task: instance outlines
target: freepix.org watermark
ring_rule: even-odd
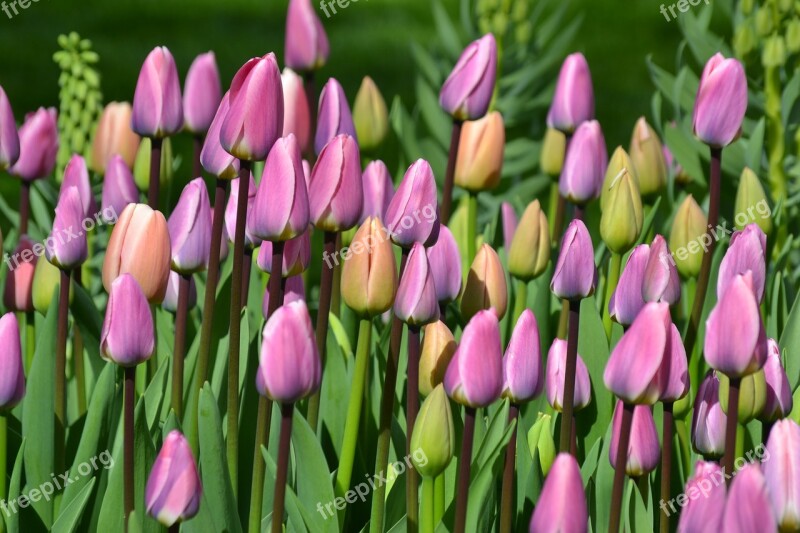
[[[703,3],[706,5],[710,5],[710,0],[680,0],[672,4],[660,4],[660,11],[668,22],[678,17],[676,13],[676,8],[679,13],[687,13],[691,7],[695,7]],[[671,19],[669,15],[669,14],[671,14]]]
[[[337,6],[341,9],[345,9],[351,5],[351,3],[356,3],[360,0],[320,0],[320,8],[325,14],[328,19],[333,15],[337,14]]]

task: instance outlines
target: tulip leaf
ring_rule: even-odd
[[[473,467],[482,468],[493,455],[499,443],[502,439],[509,424],[508,418],[509,404],[508,400],[503,400],[491,419],[488,427],[479,444],[477,456],[474,453]]]
[[[492,531],[495,518],[493,509],[498,495],[494,489],[497,481],[502,471],[505,448],[511,437],[515,424],[512,423],[506,426],[497,443],[486,458],[477,473],[470,482],[469,489],[467,515],[467,523],[474,527],[476,531]]]
[[[288,520],[286,531],[296,531],[300,533],[308,531],[315,531],[307,526],[313,521],[308,517],[311,511],[305,510],[291,486],[287,484],[285,491],[285,509]],[[265,476],[265,482],[270,488],[269,492],[270,498],[265,497],[262,507],[262,531],[270,531],[272,522],[272,488],[274,487],[277,467],[273,458],[263,446],[261,450],[267,465]],[[333,502],[333,500],[327,500],[319,502],[323,507]],[[334,517],[336,516],[336,509],[332,508]]]
[[[598,461],[598,465],[597,472],[594,478],[593,492],[595,497],[594,501],[589,501],[589,507],[594,509],[594,524],[593,531],[603,531],[607,530],[610,516],[611,498],[613,486],[614,470],[609,459],[610,449],[611,427],[610,423],[605,426],[606,430],[603,436],[602,447]]]
[[[171,365],[171,358],[164,358],[161,362],[155,374],[151,379],[144,394],[145,400],[147,425],[151,430],[155,430],[159,420],[159,413],[161,409],[162,403],[165,399],[169,398],[166,385],[167,379]]]
[[[675,159],[683,168],[687,175],[700,187],[705,187],[707,183],[705,177],[704,168],[700,156],[699,150],[702,149],[702,145],[697,141],[693,139],[681,128],[668,126],[665,130],[664,140]]]
[[[428,83],[433,86],[440,86],[443,82],[441,73],[438,67],[428,51],[417,42],[412,42],[410,46],[411,53],[415,60],[415,64]]]
[[[329,316],[329,326],[342,353],[347,360],[353,360],[353,352],[351,344],[347,334],[341,322],[337,316],[332,313]]]
[[[13,468],[8,491],[8,501],[16,501],[20,494],[20,488],[24,454],[25,447],[27,442],[24,438],[20,445]],[[6,513],[2,513],[2,518],[6,525],[8,533],[19,533],[19,513],[10,513],[10,517]]]
[[[438,146],[444,149],[448,149],[451,135],[452,121],[445,113],[439,104],[438,97],[430,86],[419,77],[416,78],[416,89],[417,103],[419,107],[421,116],[435,140]]]
[[[83,512],[90,497],[96,481],[95,477],[90,479],[70,502],[62,502],[62,507],[58,517],[52,528],[53,533],[70,533],[76,530]]]
[[[314,510],[306,520],[312,520],[308,524],[310,530],[316,532],[327,531],[333,533],[337,533],[339,529],[337,515],[325,519],[316,510],[318,502],[334,502],[334,493],[332,484],[325,482],[329,477],[329,472],[325,456],[319,441],[303,416],[295,408],[293,422],[292,440],[294,445],[297,486],[296,493],[303,507],[307,510]]]
[[[463,46],[456,30],[445,9],[439,0],[435,0],[432,5],[433,9],[433,14],[436,30],[436,34],[448,55],[454,61],[459,57],[462,52]]]
[[[344,434],[346,414],[352,380],[352,372],[348,373],[345,357],[341,352],[341,348],[334,336],[329,335],[327,339],[327,356],[325,361],[321,386],[320,421],[320,432],[323,441],[329,441],[337,457],[340,455]],[[334,321],[334,317],[331,313],[331,325]],[[354,364],[354,360],[351,355],[349,361]],[[275,419],[280,420],[278,415]],[[277,436],[275,432],[270,433]]]
[[[800,377],[800,294],[793,304],[782,334],[779,343],[782,353],[785,354],[784,359],[786,363],[786,373],[792,388],[793,389],[797,388]]]
[[[765,131],[765,119],[762,117],[757,124],[746,143],[745,156],[746,165],[755,172],[758,173],[760,169],[763,155]]]

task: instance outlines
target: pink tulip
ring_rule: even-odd
[[[78,191],[83,209],[83,216],[86,218],[92,218],[98,211],[96,203],[94,199],[87,166],[83,157],[79,155],[75,154],[70,159],[65,168],[64,174],[60,190],[61,195],[70,187],[75,187]]]
[[[20,155],[20,140],[12,108],[5,92],[0,85],[0,171],[5,170],[16,163]]]
[[[52,232],[46,241],[46,257],[54,265],[64,270],[71,270],[82,264],[88,257],[87,239],[82,224],[84,217],[84,210],[77,187],[69,187],[61,193],[55,212]]]
[[[309,229],[301,235],[295,238],[285,242],[281,273],[282,277],[287,278],[293,277],[302,273],[309,267],[311,257]],[[257,265],[263,272],[272,273],[272,243],[269,241],[265,241],[261,244],[257,258]]]
[[[9,267],[6,279],[3,302],[8,311],[29,312],[34,310],[32,295],[32,288],[35,269],[39,256],[34,251],[34,245],[40,253],[42,245],[39,243],[35,244],[25,236],[21,236],[18,244],[11,258],[7,263]],[[13,261],[13,269],[11,261]]]
[[[281,77],[284,99],[284,114],[283,137],[294,134],[302,152],[308,149],[311,133],[310,105],[302,77],[289,68],[284,68]]]
[[[554,96],[547,118],[547,125],[563,132],[574,132],[581,124],[594,118],[594,95],[591,75],[587,61],[582,53],[575,53],[568,56],[563,63],[558,79]]]
[[[800,527],[800,459],[797,452],[800,446],[800,427],[794,420],[784,419],[775,423],[771,430],[766,449],[768,455],[763,458],[764,475],[769,499],[774,516],[782,531],[797,531]]]
[[[496,315],[490,310],[483,310],[475,314],[463,330],[461,341],[445,372],[444,387],[449,397],[461,404],[475,408],[488,406],[501,396],[503,385],[503,364],[499,325]]]
[[[551,283],[551,291],[560,298],[571,300],[580,300],[594,293],[597,275],[594,260],[594,251],[591,238],[587,229],[583,222],[576,219],[571,222],[562,238],[559,256]]]
[[[726,503],[721,524],[720,530],[729,533],[771,532],[777,531],[776,521],[770,508],[770,500],[764,476],[759,466],[755,464],[748,464],[738,471],[731,484]]]
[[[772,421],[788,416],[792,411],[793,407],[792,389],[785,370],[782,364],[780,347],[776,341],[770,338],[767,342],[768,355],[764,367],[766,386],[766,401],[760,418],[763,420]]]
[[[519,222],[514,207],[508,202],[503,202],[501,205],[501,214],[504,242],[504,246],[507,251],[510,250],[511,244]]]
[[[438,320],[439,316],[439,308],[431,270],[424,247],[416,242],[409,253],[406,265],[399,282],[393,309],[397,317],[410,325],[419,326]]]
[[[311,4],[310,0],[290,0],[286,20],[285,49],[285,64],[291,69],[302,72],[317,70],[326,63],[329,53],[329,44],[327,36],[320,20]]]
[[[695,466],[695,475],[687,481],[684,493],[689,500],[680,512],[680,516],[677,533],[719,533],[726,499],[726,487],[725,474],[717,463],[711,462],[698,461]],[[672,514],[677,512],[681,509],[673,504],[667,511]]]
[[[497,45],[493,35],[489,33],[471,43],[465,48],[456,64],[442,87],[439,98],[441,107],[456,120],[474,120],[485,115],[489,107],[494,92],[497,70]]]
[[[239,171],[239,159],[228,153],[222,146],[220,142],[220,132],[224,121],[230,107],[230,93],[226,92],[222,99],[207,133],[201,153],[200,158],[203,168],[208,172],[222,179],[231,180],[237,176]]]
[[[346,96],[342,87],[336,79],[330,78],[320,93],[314,149],[319,154],[326,144],[337,135],[345,134],[357,139],[355,127],[353,121],[351,110],[348,104]]]
[[[720,299],[736,275],[744,274],[748,271],[752,272],[754,290],[758,301],[762,302],[764,294],[766,277],[766,236],[757,224],[751,223],[742,230],[735,232],[731,238],[730,245],[720,264],[717,285],[717,297]]]
[[[538,326],[535,316],[529,309],[525,309],[518,319],[513,331],[503,359],[504,367],[504,381],[502,397],[510,399],[512,403],[520,404],[531,400],[540,394],[544,386],[544,374],[542,364],[540,342]]]
[[[666,240],[660,235],[656,235],[650,247],[650,254],[645,268],[641,293],[645,302],[665,302],[673,306],[680,298],[681,292],[680,279],[675,265],[671,260],[670,252]]]
[[[555,338],[548,353],[546,368],[546,391],[548,402],[555,410],[561,412],[563,404],[567,349],[567,341]],[[574,407],[575,411],[581,410],[591,402],[591,384],[588,369],[579,354],[577,360],[574,396]]]
[[[140,71],[133,100],[132,129],[138,134],[145,137],[161,138],[173,135],[181,130],[183,123],[183,111],[180,84],[176,65],[173,56],[166,47],[160,46],[152,50],[145,60]]]
[[[40,108],[36,112],[26,115],[25,121],[19,129],[19,140],[20,150],[18,160],[8,169],[9,173],[26,181],[30,181],[48,176],[52,173],[55,167],[59,144],[57,121],[57,113],[55,108]]]
[[[378,217],[381,221],[385,220],[386,214],[391,201],[395,192],[392,178],[385,164],[379,160],[375,160],[370,162],[365,168],[362,176],[363,200],[363,208],[360,222],[371,216]]]
[[[661,453],[658,433],[650,406],[646,405],[636,405],[634,409],[625,469],[628,476],[637,477],[650,473],[660,464]],[[623,401],[617,401],[612,420],[612,427],[609,460],[613,468],[617,467],[616,462],[619,443],[619,436],[621,429]]]
[[[716,458],[722,456],[725,450],[725,431],[727,418],[719,402],[719,392],[720,382],[714,371],[709,371],[699,387],[694,405],[691,430],[691,439],[695,450],[706,457]]]
[[[149,303],[137,281],[131,274],[122,274],[112,283],[100,340],[100,351],[103,358],[124,367],[132,367],[149,359],[155,351],[154,325]]]
[[[3,347],[1,356],[2,364],[2,372],[0,372],[0,412],[8,412],[21,401],[26,391],[23,367],[19,325],[16,317],[11,311],[0,317],[0,342]]]
[[[166,293],[162,305],[163,309],[172,313],[177,313],[179,293],[178,295],[180,274],[174,271],[171,271],[169,277]],[[196,305],[197,296],[196,285],[194,281],[194,276],[189,276],[189,283],[188,306],[189,310]]]
[[[220,78],[214,53],[208,52],[197,56],[191,65],[187,74],[185,82],[183,104],[183,113],[187,130],[194,134],[199,135],[205,134],[208,130],[216,113],[222,97]]]
[[[649,262],[650,248],[648,244],[642,244],[635,247],[631,253],[624,267],[616,288],[609,301],[609,312],[611,317],[623,326],[630,326],[645,304],[643,297],[643,288],[645,273],[645,269]]]
[[[106,167],[105,175],[103,179],[102,200],[102,208],[111,207],[117,214],[122,213],[126,206],[131,203],[137,203],[139,200],[139,193],[134,180],[133,174],[121,156],[115,154],[110,159]]]
[[[362,209],[363,195],[361,177],[360,153],[355,139],[348,135],[339,135],[331,140],[322,150],[311,173],[308,189],[311,222],[320,230],[334,232],[343,231],[351,228],[359,221]]]
[[[438,235],[438,205],[436,183],[429,162],[419,158],[406,172],[387,209],[386,216],[386,228],[394,243],[405,248],[411,247],[414,243],[431,244]]]
[[[147,512],[163,525],[169,527],[178,522],[187,520],[195,516],[199,509],[202,493],[202,484],[191,448],[187,440],[179,431],[173,430],[168,434],[154,463],[145,487],[145,503]]]
[[[461,292],[462,274],[461,255],[457,244],[450,230],[445,225],[440,225],[438,238],[436,243],[426,249],[429,263],[438,301],[447,303],[456,300]]]
[[[171,263],[172,269],[181,274],[191,274],[205,269],[208,263],[211,240],[211,214],[210,205],[205,183],[201,176],[188,183],[182,192],[177,204],[168,221],[168,227],[172,249]]]
[[[600,196],[608,161],[606,145],[600,125],[595,119],[580,124],[568,146],[562,171],[559,180],[559,188],[561,195],[571,202],[579,205],[583,205]]]
[[[253,249],[261,245],[262,240],[253,233],[251,223],[254,211],[255,199],[257,190],[252,173],[250,173],[246,214],[246,220],[244,244],[246,248]],[[233,241],[235,233],[237,214],[239,183],[239,177],[231,181],[231,186],[225,213],[225,224],[226,230],[229,240]]]
[[[675,402],[683,398],[689,391],[689,385],[688,362],[685,350],[680,333],[674,324],[670,324],[670,333],[671,337],[668,346],[668,350],[664,355],[664,362],[660,371],[660,385],[661,392],[659,400],[663,402]]]
[[[742,64],[737,59],[727,59],[718,53],[709,59],[702,74],[695,102],[693,117],[693,132],[703,142],[713,147],[723,148],[739,137],[748,101],[747,81]]]
[[[552,465],[550,471],[545,480],[542,490],[536,503],[529,527],[530,533],[583,533],[587,532],[588,514],[586,500],[580,468],[575,458],[567,453],[559,453]]]
[[[283,304],[285,305],[297,301],[305,301],[305,289],[302,275],[297,275],[286,278]],[[262,313],[265,319],[268,319],[269,303],[269,291],[264,291],[262,306]]]

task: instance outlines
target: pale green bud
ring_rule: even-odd
[[[416,419],[411,438],[410,444],[412,461],[419,474],[424,477],[434,477],[443,472],[452,459],[455,452],[455,442],[456,438],[450,402],[444,390],[444,385],[438,384],[423,402]]]

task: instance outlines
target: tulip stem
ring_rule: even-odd
[[[25,314],[26,349],[25,370],[26,377],[31,367],[35,352],[35,311],[27,311]]]
[[[21,180],[20,198],[19,221],[19,232],[20,236],[27,235],[30,215],[30,198],[31,182],[25,180]]]
[[[434,533],[437,522],[435,520],[435,477],[424,476],[422,480],[422,498],[420,506],[420,529],[421,533]]]
[[[300,148],[308,151],[308,159],[312,167],[315,161],[315,150],[314,146],[315,142],[317,121],[317,101],[315,83],[315,75],[313,70],[303,73],[304,89],[309,107],[310,127],[309,142],[310,146]]]
[[[663,406],[662,441],[663,441],[662,450],[661,487],[661,502],[669,502],[671,494],[670,488],[671,484],[672,445],[673,427],[674,423],[673,416],[673,402],[664,402]],[[662,509],[660,521],[660,533],[669,533],[669,514],[664,506]]]
[[[443,193],[443,198],[441,208],[440,220],[442,224],[447,225],[451,214],[452,199],[452,195],[454,184],[454,174],[460,142],[461,132],[463,124],[463,120],[454,119],[451,134],[451,138],[446,172]]]
[[[567,342],[567,356],[565,370],[565,378],[563,404],[561,421],[560,444],[559,449],[562,453],[571,451],[571,440],[573,419],[575,382],[577,362],[577,356],[579,329],[580,309],[580,300],[571,300],[569,303],[569,332]]]
[[[519,411],[519,405],[511,403],[509,407],[508,419],[510,424],[514,424],[510,441],[507,445],[501,495],[500,524],[500,533],[509,533],[513,531],[514,521],[514,481],[516,452],[517,426]]]
[[[7,467],[7,418],[5,414],[0,413],[0,501],[5,502],[8,493],[6,481]],[[4,521],[0,519],[0,528],[5,529],[3,526]]]
[[[609,267],[606,285],[603,312],[603,321],[607,337],[611,341],[612,323],[609,308],[610,301],[613,294],[617,287],[620,275],[622,255],[618,253],[611,252]]]
[[[244,254],[244,240],[251,162],[244,160],[240,160],[239,184],[233,258],[233,269],[231,291],[229,347],[227,421],[227,458],[234,494],[238,494],[238,480],[239,380],[240,331],[241,322],[242,281]]]
[[[200,134],[193,136],[193,178],[202,177],[201,154],[204,142],[204,135]]]
[[[731,377],[729,380],[729,387],[728,406],[726,418],[725,449],[722,465],[721,465],[730,485],[731,477],[734,470],[734,462],[736,455],[736,442],[738,421],[739,401],[739,391],[741,379]]]
[[[467,268],[471,264],[475,257],[476,253],[477,214],[478,204],[476,193],[469,191],[467,198],[467,227],[466,236],[467,242],[465,247],[467,254]]]
[[[551,240],[554,246],[558,246],[559,239],[564,217],[565,200],[560,195],[558,181],[553,181],[551,184],[548,219],[551,221]]]
[[[412,456],[411,438],[419,409],[419,372],[420,350],[420,330],[418,326],[408,325],[407,352],[407,394],[406,417],[406,446],[407,456]],[[413,468],[408,468],[406,477],[407,532],[414,533],[418,530],[419,519],[418,514],[418,507],[419,503],[418,490],[419,477],[417,471]]]
[[[334,266],[331,260],[336,261],[337,239],[337,233],[326,231],[324,235],[323,268],[322,266],[319,297],[319,304],[316,323],[316,340],[324,376],[326,354],[326,346],[333,281]],[[320,401],[321,385],[319,390],[313,394],[309,400],[307,418],[310,427],[315,431],[317,430]]]
[[[127,525],[128,519],[134,508],[134,405],[136,366],[124,367],[124,404],[123,408],[124,428],[124,509],[125,530],[127,531]]]
[[[473,407],[466,406],[461,451],[458,461],[458,467],[456,509],[454,533],[464,533],[466,525],[466,518],[470,478],[471,465],[476,411]]]
[[[55,367],[55,453],[54,467],[56,472],[63,472],[65,468],[65,438],[67,421],[66,416],[66,351],[69,309],[69,295],[71,279],[71,271],[65,270],[60,270],[60,278],[58,312],[57,337]]]
[[[243,271],[242,278],[242,300],[241,304],[242,308],[246,310],[249,298],[249,291],[254,250],[248,247],[244,251]]]
[[[616,533],[619,531],[623,493],[627,461],[627,455],[630,439],[630,433],[632,424],[634,409],[634,405],[623,401],[623,408],[616,460],[614,464],[614,476],[611,505],[611,512],[609,524],[609,533]]]
[[[437,525],[443,518],[445,511],[445,477],[444,472],[435,477],[434,486],[434,525]]]
[[[151,138],[150,177],[148,191],[148,205],[154,210],[158,210],[159,200],[160,175],[161,165],[161,161],[162,139],[156,138]]]
[[[516,282],[515,307],[511,323],[512,328],[527,307],[528,284],[526,281],[517,279]]]
[[[175,323],[175,337],[174,342],[172,388],[172,407],[179,420],[183,415],[183,389],[186,325],[190,287],[191,275],[183,274],[179,274],[178,299]]]
[[[285,493],[287,478],[290,448],[292,428],[294,405],[293,403],[281,404],[281,422],[280,437],[277,464],[276,482],[273,501],[272,528],[272,533],[282,533],[283,529],[283,521]]]
[[[773,422],[769,421],[761,421],[761,427],[762,443],[766,446],[773,426]]]
[[[84,359],[84,344],[81,332],[78,327],[77,322],[73,322],[73,352],[74,374],[76,383],[78,411],[79,416],[86,412],[85,372]]]

